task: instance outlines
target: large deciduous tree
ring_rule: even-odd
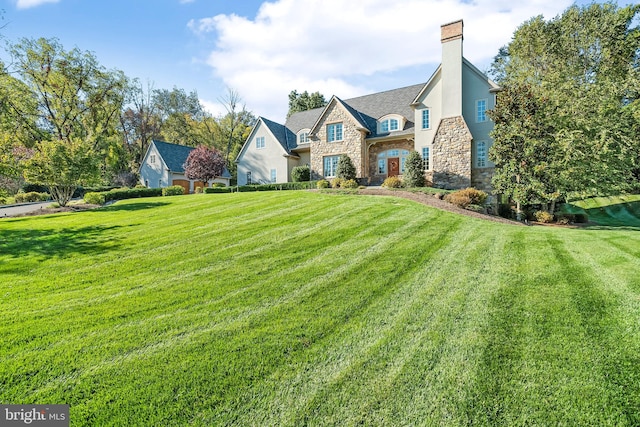
[[[638,183],[632,172],[638,169],[640,145],[633,129],[638,129],[640,82],[640,33],[636,21],[640,14],[640,4],[620,8],[615,3],[593,4],[581,7],[574,5],[557,17],[546,22],[541,16],[530,19],[517,29],[510,44],[501,50],[492,67],[494,77],[505,89],[498,97],[498,105],[492,118],[497,122],[493,135],[495,141],[489,153],[490,159],[496,163],[494,186],[508,194],[517,194],[522,203],[548,202],[552,209],[554,202],[570,195],[586,196],[631,190]],[[509,160],[509,150],[518,160]]]
[[[66,52],[57,39],[23,39],[9,48],[13,63],[8,72],[16,76],[15,81],[11,81],[7,98],[7,114],[16,129],[20,129],[26,147],[34,147],[36,154],[48,152],[48,146],[40,149],[40,144],[54,142],[71,145],[69,150],[59,149],[55,152],[57,157],[73,154],[77,141],[81,141],[83,147],[87,148],[87,156],[94,156],[102,161],[100,169],[105,179],[122,166],[121,151],[122,140],[117,130],[117,126],[127,89],[127,79],[120,70],[107,70],[99,64],[93,53],[73,49]],[[43,177],[53,175],[25,171],[26,175]],[[60,203],[65,204],[66,191],[53,191],[61,196]],[[56,188],[60,183],[54,181],[45,184]],[[36,162],[27,162],[26,167],[38,167]]]
[[[226,162],[223,157],[216,149],[203,146],[199,146],[190,152],[184,165],[186,178],[202,181],[206,186],[209,180],[216,178],[214,177],[222,176]]]

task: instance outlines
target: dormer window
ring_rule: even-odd
[[[298,144],[310,143],[309,142],[309,130],[307,129],[303,129],[305,130],[301,130],[298,134]]]
[[[398,130],[398,120],[396,119],[389,119],[382,121],[380,124],[381,132],[386,132]]]
[[[405,121],[403,117],[398,115],[388,115],[379,119],[378,124],[378,133],[386,133],[400,130],[404,128],[404,123]]]

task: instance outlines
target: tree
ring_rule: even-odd
[[[633,174],[638,166],[640,144],[634,132],[638,127],[636,114],[640,90],[640,67],[637,54],[640,49],[640,28],[632,26],[640,14],[640,4],[620,8],[614,3],[592,4],[582,7],[573,5],[561,15],[546,22],[541,16],[533,18],[517,29],[511,43],[500,51],[492,66],[493,75],[505,90],[499,97],[494,132],[495,148],[490,151],[490,159],[496,163],[496,178],[493,183],[506,192],[517,192],[522,203],[538,202],[548,204],[552,211],[555,202],[571,196],[605,195],[630,190],[638,184]],[[519,163],[508,160],[508,146],[521,151],[514,153],[514,158],[526,153]],[[518,96],[517,90],[523,90],[526,95]]]
[[[92,151],[91,144],[78,138],[73,138],[67,141],[58,140],[44,141],[38,144],[37,148],[31,157],[25,161],[25,177],[29,182],[47,186],[53,199],[61,206],[66,206],[78,186],[94,184],[99,180],[99,159]]]
[[[154,90],[153,93],[152,103],[160,118],[160,133],[163,139],[183,145],[195,146],[202,142],[195,139],[193,131],[194,128],[193,123],[203,120],[206,114],[200,102],[196,90],[192,91],[187,94],[184,89],[174,87],[171,91],[164,89]]]
[[[407,187],[422,187],[425,185],[424,166],[423,159],[417,151],[413,150],[407,155],[405,166],[405,170],[403,174],[403,180]]]
[[[221,154],[215,149],[204,146],[199,146],[190,152],[184,165],[186,178],[202,181],[206,186],[208,181],[223,174],[225,165],[225,161]]]
[[[306,91],[300,94],[295,89],[289,93],[289,109],[287,117],[294,113],[309,110],[326,106],[327,102],[323,94],[316,92],[310,94]]]
[[[356,179],[356,169],[351,160],[349,156],[345,154],[339,156],[336,172],[336,177],[341,179],[348,180]]]
[[[242,100],[238,92],[228,87],[227,94],[219,99],[228,113],[217,121],[226,145],[224,152],[224,157],[227,162],[227,167],[234,176],[236,172],[236,166],[234,160],[248,136],[256,120],[254,115],[246,109],[244,104],[240,105]]]

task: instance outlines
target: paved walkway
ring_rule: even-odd
[[[0,218],[5,217],[10,217],[23,214],[42,209],[52,204],[53,202],[50,201],[46,202],[41,202],[25,204],[18,205],[0,206]]]

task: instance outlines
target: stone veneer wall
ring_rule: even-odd
[[[378,154],[385,151],[393,149],[406,150],[415,150],[413,141],[403,140],[398,141],[387,142],[375,144],[369,148],[369,154],[368,159],[369,163],[368,180],[368,184],[381,184],[387,176],[386,174],[378,174]]]
[[[494,168],[474,168],[472,171],[472,179],[471,183],[474,188],[484,191],[490,194],[492,190],[491,182],[494,172]]]
[[[363,153],[363,142],[364,138],[363,131],[359,130],[350,115],[344,108],[337,104],[333,104],[335,105],[329,110],[321,123],[317,132],[310,145],[311,173],[312,179],[323,179],[323,157],[343,154],[347,154],[351,159],[357,172],[358,177],[364,176]],[[339,123],[341,121],[343,125],[343,141],[327,142],[326,124]]]
[[[472,136],[462,116],[446,118],[441,120],[433,142],[432,156],[433,166],[433,185],[438,188],[453,189],[465,188],[471,186],[471,146]]]

